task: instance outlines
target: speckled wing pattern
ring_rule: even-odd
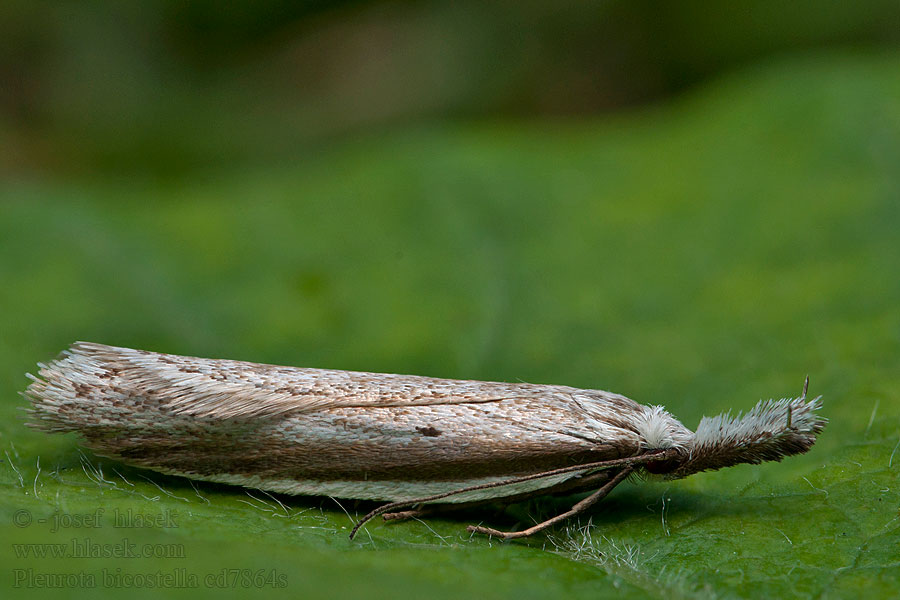
[[[285,367],[237,361],[183,357],[79,341],[40,371],[25,393],[32,403],[32,425],[47,431],[77,431],[94,452],[135,465],[173,474],[288,493],[385,500],[404,500],[558,468],[638,455],[654,447],[687,446],[693,434],[659,407],[647,407],[615,393],[550,385],[448,380],[427,377]],[[584,474],[576,472],[450,497],[445,502],[465,502],[516,495],[555,486]]]

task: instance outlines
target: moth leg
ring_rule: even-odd
[[[382,517],[384,521],[395,520],[402,520],[428,516],[452,511],[455,507],[448,507],[442,504],[440,507],[430,506],[424,506],[419,508],[402,511],[386,513]],[[467,508],[464,506],[461,508]]]
[[[635,469],[631,466],[626,466],[604,485],[591,495],[577,503],[568,511],[522,531],[505,532],[483,526],[468,526],[466,531],[507,539],[512,539],[530,536],[551,526],[583,512],[610,493],[615,486],[622,481]]]
[[[471,503],[464,503],[456,505],[451,504],[425,505],[415,509],[386,513],[381,516],[385,521],[394,520],[402,520],[421,517],[431,516],[455,511],[468,509],[475,505],[483,504],[483,502],[475,502]]]
[[[421,509],[414,509],[412,510],[400,511],[392,513],[387,513],[381,516],[386,521],[393,520],[402,520],[419,517],[426,515],[429,511]]]

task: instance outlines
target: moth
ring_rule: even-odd
[[[78,341],[49,364],[39,364],[39,373],[23,394],[31,401],[29,426],[50,432],[77,432],[95,453],[132,465],[174,475],[289,494],[316,495],[389,502],[360,519],[350,537],[370,518],[401,519],[492,501],[513,502],[537,495],[592,491],[588,496],[558,516],[516,532],[471,525],[468,531],[503,538],[526,537],[588,509],[629,476],[650,474],[674,479],[738,464],[780,460],[786,456],[808,451],[827,422],[817,414],[821,397],[807,401],[808,377],[799,398],[761,401],[745,415],[704,417],[693,433],[660,406],[645,406],[616,393],[556,385],[451,380],[417,376],[289,367],[237,361],[186,357]]]

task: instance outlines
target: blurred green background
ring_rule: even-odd
[[[900,6],[894,1],[717,4],[709,2],[230,2],[11,2],[0,9],[0,578],[5,597],[208,596],[578,598],[897,597],[900,585]],[[464,533],[469,522],[516,528],[567,509],[573,498],[550,498],[423,522],[370,523],[354,543],[346,539],[350,525],[373,504],[263,494],[132,469],[80,450],[76,436],[49,436],[24,427],[25,374],[78,339],[177,353],[294,365],[571,385],[612,390],[668,409],[692,428],[702,415],[749,408],[760,398],[795,396],[807,374],[830,422],[812,452],[780,463],[622,486],[588,516],[530,540],[504,544]],[[133,543],[152,557],[71,556],[74,548],[108,549]],[[169,518],[152,527],[115,527],[114,512]],[[66,520],[95,514],[104,509],[95,527]]]

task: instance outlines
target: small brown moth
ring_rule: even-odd
[[[285,493],[390,501],[361,519],[351,533],[351,539],[363,523],[380,514],[386,519],[408,518],[447,508],[499,500],[510,502],[541,494],[596,490],[565,513],[521,531],[505,532],[470,525],[468,531],[506,538],[526,537],[587,509],[631,474],[653,474],[673,478],[743,463],[758,463],[808,451],[827,421],[816,415],[820,399],[806,400],[808,378],[800,398],[762,401],[745,415],[703,418],[694,433],[659,406],[646,406],[610,392],[551,385],[450,380],[415,376],[287,367],[170,355],[78,341],[40,371],[24,393],[32,402],[33,427],[52,432],[78,431],[87,446],[98,454],[165,473]]]

